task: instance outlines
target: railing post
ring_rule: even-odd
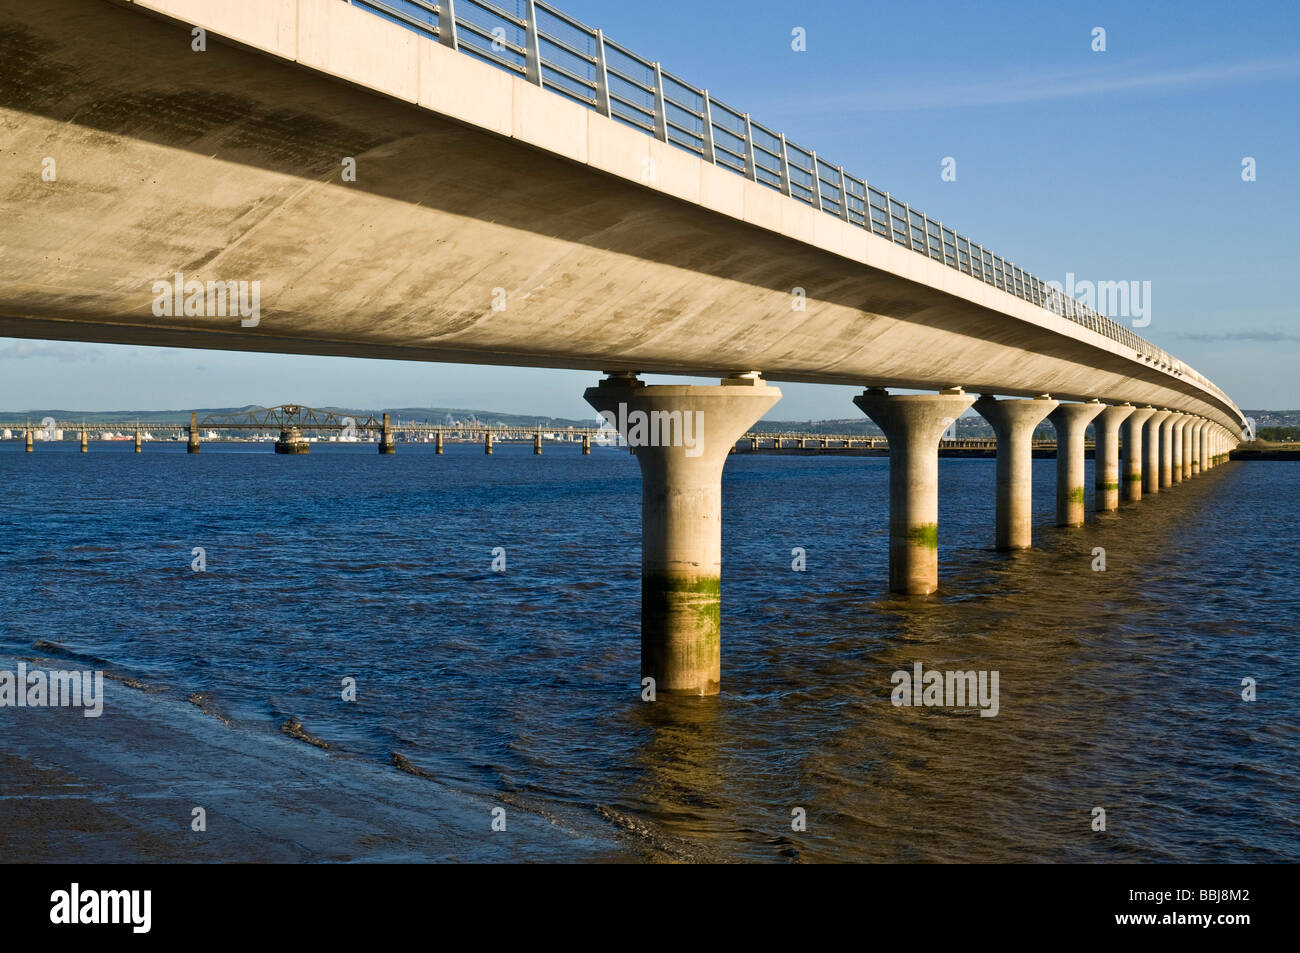
[[[456,24],[454,6],[454,0],[439,0],[438,15],[439,43],[453,50],[458,49]]]
[[[666,108],[663,89],[662,71],[660,65],[657,61],[653,64],[654,72],[654,137],[663,142],[668,142]]]
[[[528,81],[539,86],[543,86],[540,59],[540,49],[537,25],[537,16],[534,0],[525,0],[526,34],[526,51],[525,74]]]
[[[815,151],[810,150],[813,180],[812,186],[813,190],[813,205],[819,211],[823,210],[822,198],[820,188],[821,181],[820,176],[819,162]]]
[[[750,115],[744,113],[745,133],[744,141],[745,153],[745,176],[752,181],[757,181],[755,156]]]
[[[702,91],[703,99],[703,122],[702,151],[704,159],[711,164],[716,164],[716,156],[714,147],[710,97],[707,89]]]
[[[781,179],[781,190],[784,195],[791,196],[791,190],[788,155],[785,134],[780,134],[780,157]]]
[[[904,211],[905,236],[909,250],[915,251],[914,241],[912,235],[912,225],[910,217],[910,206],[906,203],[902,203]]]
[[[609,86],[604,37],[601,29],[596,30],[596,74],[596,111],[609,118],[612,114],[611,104],[609,96]]]
[[[845,173],[843,167],[839,167],[840,207],[840,219],[846,222],[850,222],[848,205],[849,195],[847,184],[847,178]],[[869,216],[864,216],[864,224],[867,229],[870,230]]]

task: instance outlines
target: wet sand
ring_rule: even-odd
[[[105,678],[103,716],[88,719],[76,708],[0,708],[0,862],[406,862],[429,861],[522,862],[537,860],[613,861],[655,859],[614,831],[580,816],[570,818],[506,794],[501,801],[459,791],[430,778],[375,764],[336,749],[323,749],[292,736],[223,721],[195,704],[162,692]],[[492,831],[492,809],[506,809],[506,832]],[[191,830],[194,807],[206,810],[206,832]],[[27,659],[28,667],[68,668],[68,661]],[[0,656],[0,669],[15,671],[18,658]]]

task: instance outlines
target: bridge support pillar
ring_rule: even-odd
[[[1011,399],[999,400],[984,394],[974,404],[974,409],[990,423],[996,433],[996,545],[999,550],[1028,549],[1032,543],[1032,439],[1035,428],[1058,407],[1058,402],[1045,396],[1031,400]]]
[[[491,432],[485,432],[484,451],[485,455],[493,455],[493,436]]]
[[[83,428],[80,434],[80,453],[88,453],[88,432]]]
[[[33,434],[30,425],[25,431],[25,452],[30,453],[34,452]]]
[[[443,433],[440,429],[435,436],[435,453],[440,455],[444,453],[444,437]]]
[[[1212,458],[1212,434],[1213,426],[1208,420],[1202,430],[1201,438],[1202,450],[1202,468],[1205,470],[1211,469],[1214,464]]]
[[[136,428],[134,436],[134,452],[138,454],[142,452],[142,441],[140,429]]]
[[[1123,481],[1124,499],[1131,502],[1140,501],[1143,494],[1143,450],[1145,426],[1150,418],[1156,411],[1151,407],[1135,409],[1123,424],[1124,463],[1123,468]]]
[[[1192,473],[1192,448],[1194,417],[1182,414],[1179,442],[1181,466],[1181,480],[1186,481],[1190,480]]]
[[[941,435],[952,422],[974,403],[974,399],[959,388],[947,389],[936,395],[888,395],[884,389],[870,388],[853,401],[887,436],[890,456],[890,587],[893,591],[911,594],[928,594],[938,589],[938,446]]]
[[[1095,492],[1095,509],[1099,512],[1115,511],[1119,508],[1120,494],[1120,467],[1119,448],[1120,426],[1135,410],[1130,404],[1106,406],[1094,420],[1095,444],[1094,484]]]
[[[1192,476],[1199,475],[1202,469],[1201,436],[1204,421],[1200,418],[1194,418],[1189,426],[1190,442],[1190,463]]]
[[[591,451],[590,438],[590,434],[582,434],[582,455],[590,455]],[[734,445],[732,449],[734,450]]]
[[[195,454],[200,452],[200,446],[198,433],[197,414],[192,411],[188,432],[187,454]]]
[[[1184,476],[1184,458],[1185,446],[1184,435],[1187,419],[1185,415],[1176,413],[1171,419],[1172,466],[1170,479],[1171,485],[1182,483]]]
[[[1173,483],[1174,435],[1174,426],[1177,414],[1169,411],[1164,411],[1165,415],[1161,421],[1159,429],[1160,459],[1159,466],[1159,487],[1163,489],[1171,487]]]
[[[394,434],[391,428],[390,418],[390,414],[386,412],[383,416],[382,424],[381,439],[378,445],[378,453],[382,455],[389,455],[396,453],[394,438]]]
[[[1143,492],[1146,495],[1156,495],[1161,487],[1161,449],[1162,445],[1161,434],[1164,421],[1171,415],[1168,410],[1156,410],[1148,420],[1145,429],[1145,450]]]
[[[542,438],[540,432],[534,432],[533,451],[534,455],[542,455]]]
[[[669,385],[648,386],[630,374],[615,374],[586,390],[583,398],[613,425],[635,450],[642,477],[642,677],[654,678],[656,690],[710,696],[720,691],[721,475],[731,446],[779,400],[782,394],[755,374],[725,379],[719,386]]]
[[[1062,404],[1049,416],[1057,435],[1056,484],[1056,526],[1061,527],[1076,527],[1084,525],[1086,516],[1085,499],[1085,434],[1088,424],[1106,408],[1096,400],[1083,403]]]

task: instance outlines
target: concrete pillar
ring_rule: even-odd
[[[1203,471],[1211,469],[1213,466],[1211,442],[1212,431],[1213,425],[1207,420],[1204,425],[1201,432],[1201,463]]]
[[[196,412],[192,412],[189,427],[188,434],[187,453],[192,454],[200,453],[200,447]]]
[[[1191,476],[1199,475],[1200,469],[1200,431],[1202,423],[1200,417],[1193,417],[1187,428],[1186,446],[1188,451],[1187,458]]]
[[[493,436],[491,431],[485,432],[484,451],[486,455],[493,455]]]
[[[1146,427],[1143,492],[1147,495],[1154,495],[1159,492],[1161,485],[1161,431],[1164,423],[1171,414],[1166,410],[1157,410],[1148,420]]]
[[[718,386],[676,385],[647,386],[631,374],[611,375],[583,394],[590,405],[616,423],[623,437],[638,450],[636,457],[642,473],[642,677],[654,678],[656,691],[711,695],[720,691],[721,476],[731,446],[780,399],[780,391],[754,374],[725,380]]]
[[[781,437],[773,435],[772,442],[773,449],[780,449],[782,444]]]
[[[1175,413],[1170,422],[1170,431],[1172,450],[1171,485],[1181,483],[1183,478],[1184,433],[1186,421],[1185,415]]]
[[[80,435],[80,453],[88,453],[88,434],[83,425]]]
[[[534,455],[541,455],[542,451],[542,439],[540,431],[534,433],[533,450]]]
[[[1145,426],[1155,411],[1152,407],[1134,409],[1133,413],[1124,421],[1123,428],[1124,457],[1123,480],[1124,499],[1131,501],[1140,501],[1143,493],[1143,446]]]
[[[440,455],[444,453],[444,435],[442,430],[440,430],[436,433],[435,442],[435,453]]]
[[[1173,483],[1173,437],[1176,414],[1165,410],[1165,415],[1160,424],[1159,433],[1160,456],[1159,461],[1159,485],[1161,489],[1171,487]]]
[[[1191,440],[1193,416],[1185,414],[1180,415],[1176,432],[1175,447],[1176,458],[1175,470],[1175,482],[1181,482],[1189,480],[1191,475]]]
[[[1083,403],[1060,404],[1049,416],[1057,434],[1056,485],[1056,525],[1062,527],[1081,527],[1085,521],[1085,434],[1088,424],[1106,408],[1096,400]]]
[[[1134,413],[1134,407],[1129,404],[1105,406],[1093,421],[1095,437],[1095,461],[1094,472],[1095,508],[1099,513],[1118,510],[1120,499],[1120,425]]]
[[[1058,402],[1044,396],[1032,400],[1014,399],[999,400],[984,394],[974,404],[974,409],[990,423],[996,433],[996,547],[1001,550],[1027,549],[1032,543],[1032,435],[1038,424],[1058,407]]]
[[[25,432],[25,452],[30,453],[34,452],[33,434],[29,425]]]
[[[959,387],[945,390],[936,395],[889,395],[882,388],[870,388],[853,401],[887,436],[890,455],[890,587],[893,591],[914,594],[927,594],[938,588],[938,443],[945,429],[975,401]]]
[[[583,434],[582,439],[582,455],[590,455],[591,451],[590,442],[590,434]]]
[[[395,448],[394,433],[391,427],[390,418],[390,414],[386,412],[383,415],[381,437],[378,447],[378,453],[384,455],[396,454]]]
[[[137,426],[134,436],[134,452],[138,454],[142,452],[142,441],[141,432]]]

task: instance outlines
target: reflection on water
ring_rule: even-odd
[[[1300,468],[1282,463],[1230,464],[1073,531],[1052,528],[1054,461],[1035,461],[1037,549],[1012,556],[993,552],[993,460],[941,462],[941,586],[937,596],[915,599],[887,594],[886,460],[744,456],[730,459],[725,476],[723,691],[721,698],[639,700],[639,474],[628,454],[500,446],[490,459],[475,447],[404,447],[383,459],[370,447],[321,447],[301,459],[217,444],[190,458],[177,446],[52,449],[0,445],[0,472],[8,491],[0,516],[0,650],[27,651],[38,639],[56,642],[182,697],[200,691],[254,740],[292,715],[341,754],[387,765],[395,752],[445,783],[625,834],[643,856],[706,860],[1295,860],[1299,851],[1296,609],[1300,545],[1280,519],[1300,499]],[[920,663],[927,669],[999,671],[999,713],[891,705],[891,673]],[[342,677],[357,677],[358,703],[340,702]],[[1259,701],[1241,701],[1242,678],[1259,679]],[[192,547],[205,547],[208,572],[190,572]],[[508,572],[491,572],[492,548],[506,547]],[[807,572],[791,572],[792,547],[807,549]],[[1091,831],[1093,808],[1106,809],[1107,831]],[[1105,549],[1106,572],[1093,572],[1094,548]],[[791,830],[794,809],[806,813],[806,830]]]

